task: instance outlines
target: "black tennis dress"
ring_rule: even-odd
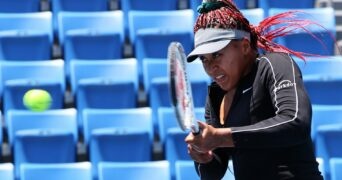
[[[318,164],[316,160],[310,135],[312,109],[310,101],[304,87],[301,73],[299,68],[290,56],[284,53],[270,53],[258,57],[250,73],[242,79],[238,85],[230,110],[224,125],[220,125],[219,116],[220,105],[225,92],[216,83],[212,83],[209,87],[205,116],[206,122],[215,127],[230,127],[232,130],[232,135],[235,147],[233,148],[219,148],[213,151],[219,157],[206,164],[200,164],[195,162],[195,167],[197,172],[203,180],[218,180],[222,178],[227,170],[228,159],[231,159],[234,167],[234,175],[237,180],[278,180],[285,179],[308,180],[319,180],[323,179],[318,169]]]

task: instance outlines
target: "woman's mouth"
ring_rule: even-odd
[[[214,80],[218,83],[220,84],[221,83],[224,81],[224,77],[226,76],[223,75],[219,75],[215,77]]]

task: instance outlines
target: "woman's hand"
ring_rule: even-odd
[[[212,158],[211,151],[219,147],[234,147],[233,140],[231,134],[231,129],[229,128],[215,128],[212,126],[200,121],[198,121],[199,127],[201,131],[200,134],[196,135],[189,133],[189,134],[185,139],[185,141],[188,145],[188,149],[189,153],[194,153],[194,154],[190,154],[192,158],[192,156],[196,157],[199,155]],[[196,155],[194,151],[198,152],[197,153]]]
[[[188,153],[193,160],[199,163],[205,164],[206,163],[210,162],[213,158],[213,156],[212,151],[204,152],[199,152],[190,145],[188,145]]]

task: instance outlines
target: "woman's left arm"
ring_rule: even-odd
[[[293,60],[286,54],[278,53],[274,53],[269,56],[264,57],[259,61],[262,72],[259,83],[264,86],[267,90],[264,94],[269,92],[275,113],[275,116],[261,121],[253,125],[238,127],[234,127],[230,128],[233,141],[235,147],[248,147],[252,148],[277,147],[284,147],[299,144],[306,141],[310,138],[311,116],[312,112],[311,105],[307,94],[305,90],[300,70]]]

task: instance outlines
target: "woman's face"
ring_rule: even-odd
[[[236,88],[239,80],[250,71],[250,62],[249,52],[251,49],[249,45],[249,41],[245,39],[242,40],[233,40],[224,48],[214,53],[201,55],[199,57],[201,60],[204,68],[206,72],[223,90],[228,91],[232,89]]]

